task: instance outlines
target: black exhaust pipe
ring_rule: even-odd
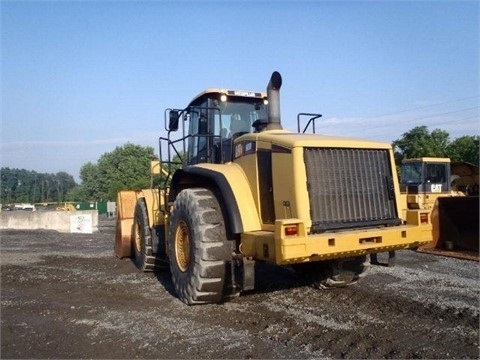
[[[282,78],[279,72],[274,71],[271,76],[270,80],[267,87],[268,111],[268,122],[266,130],[274,130],[283,129],[281,124],[280,113],[280,100],[279,91],[282,84]]]

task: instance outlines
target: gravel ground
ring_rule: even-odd
[[[139,273],[129,259],[119,260],[113,254],[114,220],[101,219],[99,225],[100,232],[93,234],[63,234],[52,231],[26,231],[7,230],[1,232],[1,358],[301,358],[479,358],[479,263],[407,251],[397,252],[396,267],[373,266],[359,283],[345,289],[317,290],[303,283],[289,269],[263,265],[257,267],[257,289],[225,304],[188,307],[176,299],[167,269],[152,273]]]

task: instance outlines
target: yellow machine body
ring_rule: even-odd
[[[402,179],[402,186],[401,201],[403,203],[402,218],[407,221],[407,212],[412,213],[417,211],[423,220],[430,228],[430,242],[423,246],[419,247],[418,251],[472,260],[479,260],[479,226],[478,167],[472,164],[461,162],[452,163],[449,158],[440,158],[425,157],[421,158],[403,160],[403,167],[415,166],[422,171],[422,183],[418,184],[413,194],[409,192],[410,187],[405,179]],[[445,176],[443,184],[432,182],[428,179],[429,166],[435,170],[444,168]],[[406,173],[403,168],[402,174]]]
[[[330,231],[315,234],[311,233],[310,205],[306,184],[307,183],[303,153],[304,147],[349,148],[353,146],[360,149],[383,149],[389,152],[389,163],[394,164],[389,144],[363,140],[319,135],[303,135],[281,130],[267,132],[247,134],[238,139],[234,145],[234,161],[223,164],[198,164],[197,167],[209,172],[221,174],[230,188],[239,211],[243,231],[240,235],[240,251],[243,256],[272,262],[276,264],[288,264],[364,255],[368,254],[416,247],[431,241],[431,223],[422,222],[418,211],[409,211],[404,225],[363,229],[353,229]],[[118,195],[118,216],[117,237],[115,251],[118,257],[129,256],[136,201],[140,198],[145,198],[151,227],[168,224],[169,209],[164,190],[152,189],[135,190],[120,191]],[[262,169],[258,167],[257,152],[278,150],[272,152],[272,174],[273,212],[270,219],[262,219],[262,197],[259,185]],[[189,176],[188,187],[196,187],[195,179]],[[395,178],[395,195],[399,198],[399,187]],[[211,187],[219,186],[213,180],[209,180]],[[396,203],[398,213],[400,213],[400,203]],[[250,147],[254,147],[257,151],[248,151]]]
[[[432,241],[431,209],[424,205],[403,208],[407,202],[402,198],[391,145],[387,143],[344,137],[315,134],[315,119],[321,118],[320,114],[298,113],[298,133],[284,130],[280,121],[279,91],[282,81],[280,73],[273,72],[266,93],[240,90],[209,89],[196,96],[185,109],[165,109],[166,137],[160,137],[160,161],[152,162],[151,173],[161,177],[163,185],[160,189],[126,190],[118,193],[115,252],[118,257],[130,257],[140,270],[150,271],[159,263],[168,263],[177,295],[186,304],[219,302],[254,287],[255,262],[264,261],[279,265],[291,265],[296,271],[308,273],[319,287],[340,287],[355,283],[366,268],[365,255],[389,252],[389,256],[399,249],[416,248]],[[312,117],[301,134],[300,116]],[[310,124],[314,133],[305,133]]]

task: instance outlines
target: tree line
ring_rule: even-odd
[[[450,141],[450,136],[448,132],[440,129],[434,129],[431,133],[426,126],[418,126],[405,133],[398,139],[393,142],[392,145],[395,151],[395,160],[397,165],[400,165],[403,159],[423,157],[446,157],[450,158],[452,162],[463,161],[479,166],[479,143],[480,137],[477,135],[466,135]]]
[[[1,168],[1,184],[0,203],[4,204],[15,203],[40,203],[73,201],[77,202],[88,201],[115,201],[117,192],[123,189],[136,189],[149,188],[152,180],[150,173],[150,161],[156,158],[153,148],[128,143],[123,146],[117,147],[111,152],[103,153],[96,163],[89,162],[83,165],[80,170],[81,185],[75,182],[73,176],[63,172],[52,174],[39,173],[23,169],[11,169],[7,167]],[[160,179],[156,178],[153,185],[158,185]]]
[[[59,172],[55,174],[39,173],[23,169],[12,169],[8,167],[1,168],[0,203],[4,204],[9,203],[36,203],[59,202],[67,201],[68,193],[77,186],[73,176],[65,172]]]
[[[79,201],[115,201],[117,192],[121,190],[149,188],[151,185],[156,186],[163,180],[157,177],[152,178],[150,174],[150,161],[156,158],[153,148],[128,143],[123,146],[117,147],[112,151],[102,154],[96,163],[89,162],[81,167],[80,172],[81,184],[76,184],[72,176],[64,172],[60,172],[56,174],[41,174],[33,171],[5,168],[1,168],[1,190],[0,203],[27,202],[33,203],[48,202]],[[430,132],[426,126],[419,126],[405,133],[391,144],[394,148],[396,164],[400,165],[402,160],[406,158],[427,157],[449,157],[453,161],[465,161],[479,166],[479,135],[466,135],[450,141],[450,135],[444,130],[436,129]]]

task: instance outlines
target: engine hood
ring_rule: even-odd
[[[321,147],[344,148],[355,148],[386,149],[390,149],[392,144],[374,141],[358,138],[334,136],[317,134],[300,134],[284,130],[272,130],[258,133],[248,134],[243,136],[238,140],[253,140],[257,142],[262,142],[280,146],[287,148],[304,147]]]

